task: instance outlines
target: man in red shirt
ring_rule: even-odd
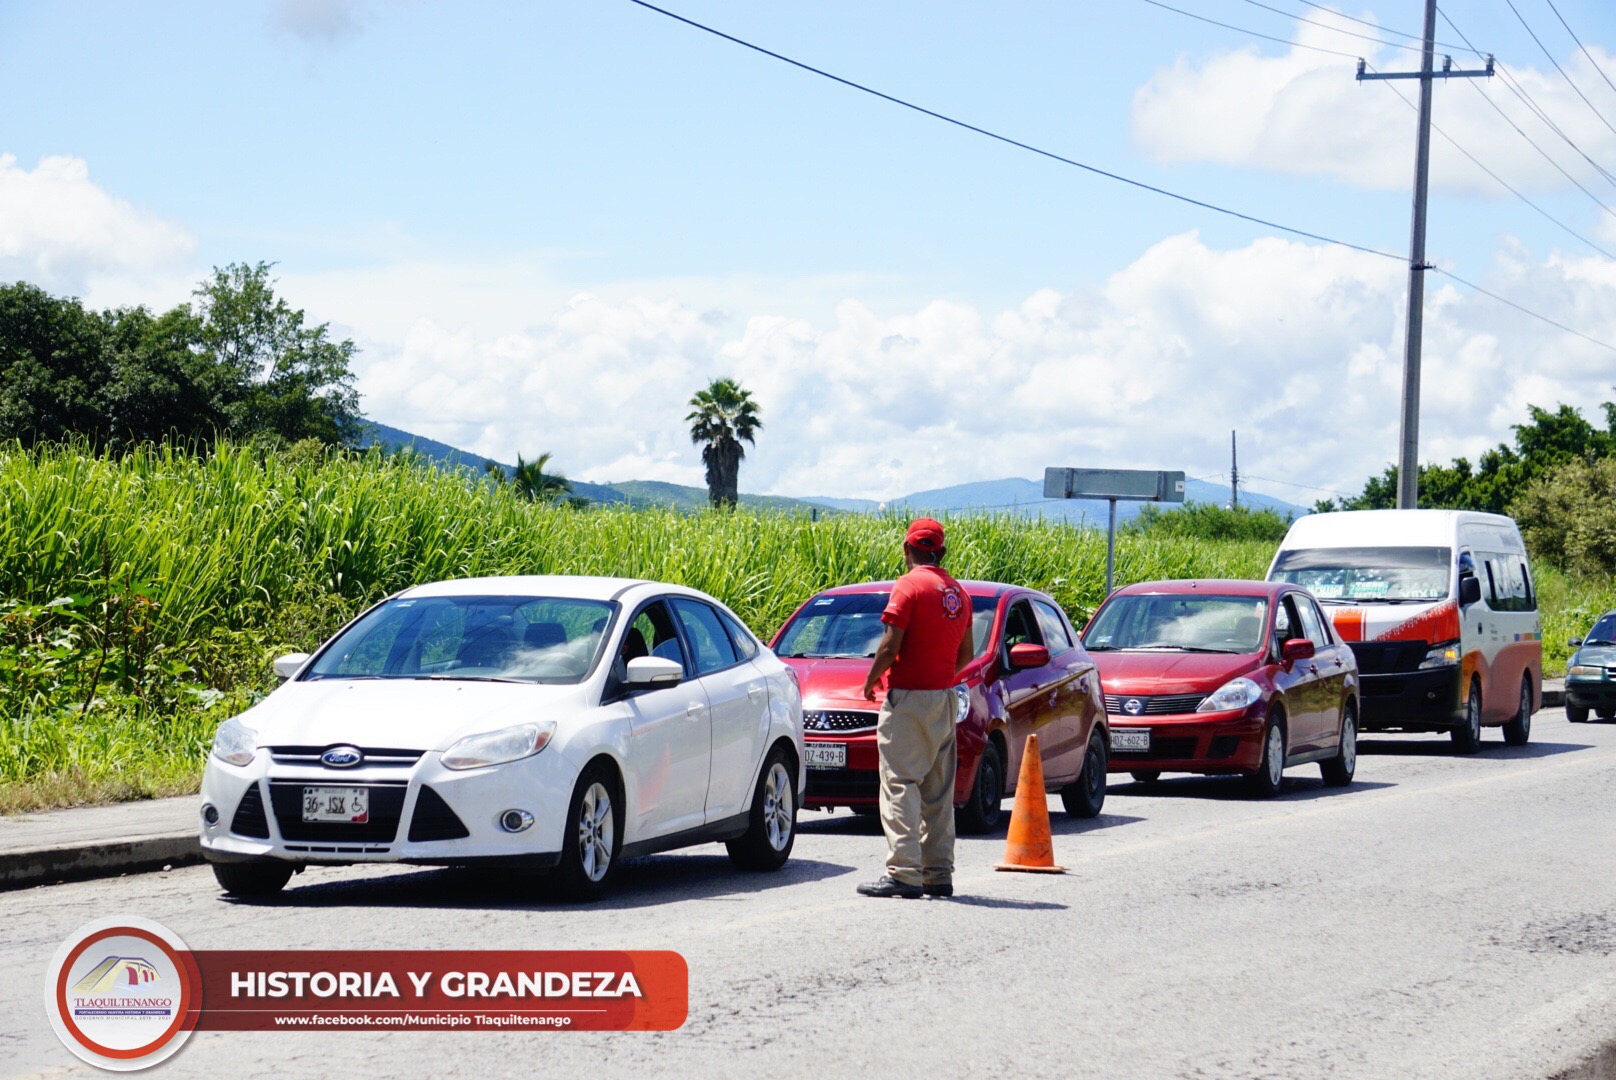
[[[858,892],[866,896],[912,898],[951,895],[955,832],[953,800],[956,774],[955,728],[958,673],[973,657],[970,600],[961,585],[940,567],[945,551],[943,527],[929,517],[911,523],[903,545],[908,572],[897,581],[881,618],[886,628],[863,688],[864,698],[873,701],[881,676],[888,674],[888,692],[878,715],[879,811],[889,848],[886,876],[858,886]]]

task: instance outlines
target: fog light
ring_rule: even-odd
[[[500,814],[499,825],[503,830],[512,833],[518,833],[530,828],[534,821],[533,815],[524,810],[510,809]]]
[[[219,821],[219,813],[216,807],[212,803],[207,803],[202,807],[201,814],[204,823],[210,828],[217,825]]]

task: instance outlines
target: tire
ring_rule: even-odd
[[[1461,755],[1469,755],[1477,752],[1481,745],[1481,716],[1482,702],[1479,682],[1472,680],[1466,702],[1466,718],[1464,723],[1450,732],[1454,753]]]
[[[562,857],[552,877],[556,892],[563,898],[578,902],[594,901],[604,895],[618,868],[622,831],[619,823],[623,817],[618,785],[613,770],[597,761],[588,766],[577,782],[570,804],[563,839]]]
[[[1616,709],[1602,708],[1595,711],[1600,721],[1609,721],[1616,717]]]
[[[1107,743],[1102,731],[1097,726],[1091,736],[1085,756],[1083,768],[1078,779],[1061,790],[1062,803],[1067,813],[1078,818],[1094,818],[1101,813],[1106,798],[1108,765],[1107,754]]]
[[[1512,746],[1525,746],[1530,738],[1532,718],[1532,686],[1529,676],[1523,679],[1519,704],[1517,714],[1503,726],[1503,736],[1506,744]]]
[[[1278,794],[1282,786],[1286,742],[1283,718],[1271,718],[1264,730],[1263,755],[1258,768],[1244,777],[1251,794],[1259,798],[1271,798]]]
[[[958,809],[956,819],[957,831],[966,834],[981,834],[990,832],[997,828],[1003,817],[1002,805],[1005,789],[1005,763],[998,742],[990,738],[982,751],[972,789],[964,805]]]
[[[227,894],[243,897],[268,897],[280,893],[294,873],[294,867],[289,864],[277,862],[254,862],[250,863],[212,863],[212,870],[219,885]]]
[[[794,845],[798,801],[792,757],[783,746],[777,746],[768,755],[761,770],[749,815],[747,832],[739,838],[725,843],[729,856],[736,866],[749,871],[764,872],[776,871],[786,863]]]
[[[1350,785],[1354,779],[1357,756],[1357,734],[1356,705],[1349,703],[1343,711],[1338,754],[1334,757],[1321,762],[1321,775],[1326,786],[1343,787]]]
[[[1144,783],[1153,783],[1160,780],[1162,773],[1160,770],[1135,770],[1130,772],[1131,778],[1137,782]]]
[[[1565,706],[1565,713],[1568,720],[1573,723],[1586,723],[1589,719],[1589,709],[1585,706],[1578,706],[1567,703]]]

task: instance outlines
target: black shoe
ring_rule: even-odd
[[[925,894],[921,886],[906,884],[884,875],[877,881],[860,884],[857,888],[858,894],[874,897],[894,897],[908,899],[920,898]]]
[[[952,884],[948,882],[942,883],[930,883],[923,886],[924,895],[950,899],[954,894],[954,889]]]

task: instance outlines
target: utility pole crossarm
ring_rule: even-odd
[[[1427,76],[1421,72],[1367,72],[1365,61],[1360,59],[1356,77],[1360,81],[1393,80],[1404,80],[1428,78],[1451,78],[1494,77],[1494,58],[1488,55],[1485,69],[1451,69],[1452,57],[1446,57],[1443,69],[1439,71],[1434,70]]]

